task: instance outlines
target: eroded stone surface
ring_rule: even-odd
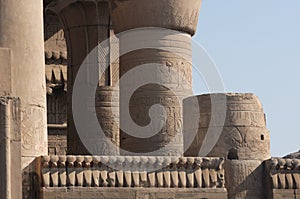
[[[111,17],[107,1],[60,1],[65,7],[59,10],[65,31],[63,31],[57,17],[48,13],[45,18],[45,52],[43,57],[41,22],[41,2],[19,2],[3,0],[0,4],[1,10],[0,33],[0,73],[4,74],[0,82],[0,95],[17,96],[22,100],[20,109],[15,107],[13,98],[0,98],[0,150],[2,159],[0,169],[0,178],[5,181],[0,188],[0,198],[20,198],[22,180],[23,198],[39,198],[40,182],[43,186],[41,194],[43,198],[186,198],[296,198],[300,197],[299,153],[291,154],[284,159],[274,158],[266,162],[266,173],[262,162],[269,157],[269,133],[266,127],[265,115],[258,99],[253,94],[221,94],[227,98],[224,123],[220,125],[221,114],[211,115],[210,95],[195,97],[196,103],[200,99],[200,114],[190,100],[186,105],[188,111],[182,113],[182,99],[191,94],[191,59],[190,36],[195,33],[201,0],[161,0],[157,1],[135,0],[124,1],[118,0],[111,1]],[[197,156],[209,128],[214,132],[221,130],[221,135],[215,147],[209,152],[208,156],[226,156],[225,170],[223,166],[224,158],[175,157],[167,156],[163,157],[105,156],[98,157],[84,156],[64,156],[66,145],[66,104],[60,103],[66,99],[66,83],[71,91],[79,67],[86,55],[99,43],[114,33],[111,24],[117,33],[134,28],[149,27],[159,27],[182,31],[182,36],[170,35],[161,43],[165,47],[176,46],[177,50],[186,56],[184,60],[180,55],[158,50],[143,50],[130,53],[121,58],[122,64],[119,77],[119,65],[118,60],[111,64],[99,81],[95,102],[97,115],[105,134],[115,145],[119,147],[118,97],[111,88],[125,73],[141,64],[153,63],[161,64],[155,76],[169,87],[180,93],[179,98],[174,97],[170,89],[155,85],[147,85],[139,88],[133,95],[129,105],[133,120],[142,126],[149,123],[148,111],[153,104],[159,103],[165,106],[167,119],[159,136],[151,138],[146,143],[122,133],[122,148],[137,152],[145,152],[166,146],[172,141],[171,147],[165,149],[160,155],[182,155],[182,127],[185,133],[195,130],[197,134],[186,156]],[[88,153],[80,142],[75,129],[69,108],[69,153],[84,154]],[[60,154],[60,156],[43,156],[41,161],[37,156],[47,153],[45,109],[46,111],[44,73],[46,75],[48,99],[49,154]],[[97,154],[116,155],[119,151],[110,151],[102,140],[96,140]],[[109,51],[99,62],[100,65],[108,62],[113,57]],[[110,47],[118,49],[119,43],[111,40]],[[46,74],[43,66],[44,57],[47,65]],[[179,81],[178,76],[183,76],[184,81]],[[95,143],[94,138],[89,138],[90,143]],[[44,0],[46,6],[52,0]],[[66,63],[70,66],[67,74]],[[21,111],[22,118],[17,118]],[[21,181],[21,170],[24,176]],[[201,116],[198,121],[195,116]],[[71,100],[69,91],[69,104]],[[67,49],[69,56],[67,60]]]
[[[265,170],[264,169],[263,162],[258,160],[226,160],[224,165],[225,169],[225,175],[226,186],[228,193],[228,199],[242,199],[246,198],[249,199],[253,198],[260,199],[264,199],[268,196],[265,190],[269,189],[264,181]]]
[[[181,188],[213,188],[217,189],[224,188],[224,170],[223,166],[224,162],[224,158],[212,158],[158,157],[151,157],[111,156],[101,156],[97,157],[87,156],[43,156],[41,160],[41,165],[42,187],[67,187],[71,186],[82,187],[140,187],[147,188],[151,187],[166,188],[174,187]]]
[[[161,48],[159,49],[150,49],[144,46],[142,47],[147,49],[139,49],[121,56],[120,61],[120,78],[124,77],[130,70],[135,69],[144,64],[151,64],[148,66],[153,68],[153,72],[140,72],[139,76],[150,76],[158,80],[156,84],[137,85],[138,88],[130,99],[129,110],[132,120],[128,121],[128,117],[122,116],[128,107],[128,103],[120,106],[121,116],[120,120],[121,128],[121,147],[126,151],[138,153],[152,153],[158,155],[183,155],[182,134],[182,99],[191,95],[192,91],[191,84],[191,36],[195,33],[201,1],[197,0],[189,1],[172,1],[168,0],[151,2],[147,1],[120,1],[116,0],[111,2],[113,26],[116,33],[118,33],[136,28],[156,27],[157,28],[168,28],[171,30],[180,30],[182,34],[168,33],[168,29],[147,29],[149,36],[141,40],[140,42],[153,44],[159,42]],[[122,127],[129,122],[133,122],[140,126],[146,126],[155,122],[150,120],[150,107],[155,104],[161,104],[166,110],[160,112],[155,115],[157,125],[162,127],[156,135],[151,136],[146,139],[142,136],[138,138],[123,130]],[[136,41],[133,43],[139,43],[134,39],[140,39],[134,35],[140,32],[127,32],[120,36],[120,48],[121,52],[132,44],[127,43],[127,41]],[[130,86],[136,82],[129,84],[121,83],[120,88],[120,100],[124,99]],[[161,38],[152,38],[151,36],[157,34],[157,31],[166,31],[166,36]],[[167,47],[172,50],[159,50]],[[140,134],[148,134],[146,130]],[[148,11],[143,11],[146,5]],[[135,10],[133,13],[129,10]],[[152,127],[154,132],[156,128]]]
[[[77,188],[44,188],[41,190],[44,199],[56,199],[57,197],[61,197],[67,199],[71,199],[79,197],[85,199],[96,199],[100,198],[107,199],[122,199],[126,198],[135,199],[166,199],[164,198],[173,199],[226,199],[227,195],[226,189],[185,189],[171,188],[167,189],[163,188],[150,188],[146,189],[134,188],[129,189],[127,188],[94,188]]]
[[[270,180],[270,186],[274,189],[300,189],[300,159],[291,159],[275,158],[271,158],[273,159],[267,161],[266,163],[268,179]]]
[[[159,27],[186,32],[192,35],[195,33],[198,20],[199,13],[199,9],[201,4],[201,0],[189,0],[191,1],[179,0],[176,1],[168,0],[155,1],[139,0],[124,1],[120,0],[113,0],[111,5],[112,9],[112,15],[114,22],[114,29],[116,33],[119,33],[131,29],[145,27]]]
[[[0,155],[1,159],[0,164],[0,177],[1,181],[0,192],[0,198],[21,198],[22,194],[22,179],[21,156],[21,142],[20,119],[20,100],[16,98],[8,97],[0,97]]]
[[[1,11],[0,30],[0,48],[6,48],[10,50],[12,56],[8,56],[4,63],[0,59],[1,70],[4,74],[1,73],[0,86],[0,91],[1,95],[19,97],[21,102],[19,111],[21,116],[20,121],[21,151],[21,155],[16,153],[14,158],[21,158],[22,169],[23,171],[23,198],[30,198],[30,194],[28,190],[32,190],[31,181],[31,175],[36,171],[30,172],[25,171],[38,155],[47,155],[47,130],[46,105],[45,62],[44,58],[43,23],[43,12],[42,1],[38,1],[31,0],[24,2],[12,0],[4,0],[0,2]],[[20,198],[21,191],[17,190],[11,193],[18,194],[15,198]],[[11,85],[5,88],[1,86],[8,83]],[[7,60],[10,64],[8,67]],[[22,179],[18,179],[20,183]],[[9,71],[2,71],[5,70],[9,69]]]
[[[25,3],[21,4],[17,1],[1,1],[1,8],[6,8],[1,10],[0,33],[0,47],[8,48],[13,55],[8,57],[10,65],[10,73],[5,73],[6,75],[1,76],[1,84],[7,82],[11,85],[6,88],[5,95],[19,97],[21,101],[21,132],[23,164],[23,168],[27,166],[36,156],[47,154],[47,140],[46,117],[46,95],[44,59],[43,31],[42,6],[42,2],[29,1]],[[2,86],[0,90],[5,89]],[[3,63],[6,68],[7,64]]]
[[[73,2],[58,2],[58,4],[49,4],[49,10],[56,12],[61,19],[68,51],[68,85],[69,89],[67,95],[68,111],[68,154],[106,154],[106,155],[119,153],[109,148],[105,140],[92,137],[87,138],[83,138],[79,136],[73,120],[72,101],[72,96],[73,86],[78,71],[82,63],[88,54],[100,43],[104,41],[114,34],[111,28],[111,24],[109,12],[109,4],[105,1],[99,1]],[[118,75],[118,60],[110,60],[110,50],[106,52],[102,51],[98,56],[96,61],[99,67],[99,87],[97,90],[96,99],[92,99],[88,100],[90,103],[87,108],[92,108],[95,104],[98,118],[101,126],[108,139],[118,148],[119,143],[118,106],[118,98],[111,101],[110,97],[114,91],[108,86],[115,86]],[[116,47],[115,41],[109,41],[111,49]],[[92,151],[88,150],[85,145],[92,145]],[[107,64],[110,65],[106,71],[103,69]],[[58,40],[60,32],[54,35]],[[54,56],[52,52],[52,57]]]
[[[295,152],[288,155],[283,158],[292,159],[300,159],[300,150],[297,152]]]
[[[207,156],[215,157],[218,156],[225,157],[229,159],[249,160],[253,159],[264,160],[270,158],[270,143],[269,132],[266,127],[265,115],[262,108],[261,104],[256,96],[252,94],[227,93],[229,94],[217,94],[197,96],[185,99],[184,104],[184,131],[185,141],[190,139],[194,135],[196,136],[190,146],[185,146],[187,150],[185,155],[190,156],[197,156],[206,140],[206,142],[210,139],[215,139],[216,143],[212,150],[208,151]],[[188,144],[188,140],[184,143]]]

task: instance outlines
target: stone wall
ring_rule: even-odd
[[[268,189],[265,182],[265,170],[264,166],[263,161],[257,160],[226,160],[224,165],[225,171],[225,182],[228,193],[228,199],[264,199],[267,197],[266,192]]]
[[[63,188],[59,187],[60,188],[42,188],[42,199],[55,199],[59,198],[70,199],[123,199],[227,199],[227,194],[225,189],[198,188],[192,189],[166,188],[150,188],[146,189],[136,188],[109,188],[111,187],[103,188],[94,188],[86,188],[72,187],[68,188],[64,187]]]
[[[59,130],[56,128],[50,127],[48,126],[49,131],[48,138],[48,154],[51,155],[66,155],[67,153],[67,136],[66,127],[62,127],[64,128]]]

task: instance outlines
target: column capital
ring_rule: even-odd
[[[195,34],[198,21],[199,12],[201,4],[201,0],[158,0],[154,1],[144,0],[111,0],[111,12],[112,16],[113,26],[115,33],[119,33],[130,29],[146,27],[160,27],[185,32],[191,35]]]
[[[55,13],[58,14],[64,9],[72,4],[79,2],[96,2],[94,3],[103,2],[109,2],[109,0],[45,0],[43,1],[47,4],[46,11],[50,11]]]

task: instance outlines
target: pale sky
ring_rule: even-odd
[[[224,1],[218,0],[202,0],[202,6],[197,33],[194,40],[200,43],[206,50],[216,65],[223,79],[226,92],[251,92],[256,94],[260,99],[264,107],[264,110],[267,115],[267,123],[271,138],[271,152],[272,156],[282,156],[300,150],[300,119],[299,115],[300,111],[300,0],[288,0],[284,1],[274,0],[228,0]],[[199,94],[207,92],[205,86],[201,84],[201,77],[194,73],[194,88],[195,94]]]

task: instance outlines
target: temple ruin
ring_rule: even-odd
[[[266,123],[266,117],[258,97],[250,93],[217,93],[194,96],[192,88],[192,38],[196,31],[201,4],[201,0],[52,0],[36,1],[0,0],[0,69],[1,73],[0,86],[0,199],[28,199],[89,198],[121,199],[125,198],[144,199],[179,198],[194,199],[263,199],[300,198],[300,165],[299,154],[292,154],[284,158],[272,158],[270,152],[270,138]],[[78,125],[78,114],[73,110],[78,104],[74,98],[77,84],[76,79],[84,62],[91,68],[86,69],[87,83],[92,79],[97,79],[94,95],[85,96],[80,110],[89,110],[93,113],[105,136],[98,136],[89,133],[93,126],[89,117],[80,118],[83,128]],[[126,100],[132,85],[130,80],[121,81],[129,72],[138,70],[141,65],[146,67],[147,74],[133,73],[139,81],[146,80],[150,82],[137,88],[125,104]],[[141,130],[150,126],[155,132],[153,136],[135,137],[133,133],[126,130],[131,128],[130,124]],[[97,58],[95,63],[88,58],[92,54]],[[152,75],[158,82],[150,81]],[[134,45],[146,46],[139,49]],[[146,30],[149,36],[143,37]],[[102,44],[108,48],[100,48]],[[157,103],[161,106],[153,108]],[[121,54],[116,57],[116,52]]]

